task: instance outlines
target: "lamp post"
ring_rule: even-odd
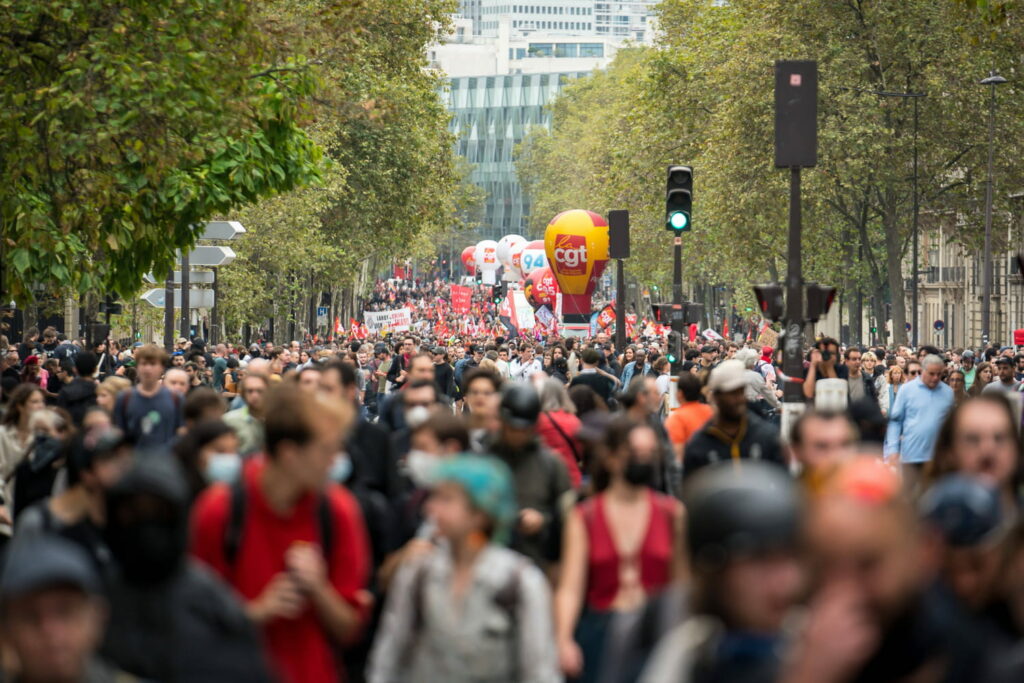
[[[912,187],[913,201],[912,250],[912,328],[911,345],[916,348],[918,344],[918,334],[920,320],[919,309],[919,291],[918,287],[919,271],[919,209],[918,186],[918,135],[919,119],[918,100],[928,94],[921,92],[897,92],[873,91],[874,94],[883,97],[912,98],[914,103],[913,122],[913,172]]]
[[[982,339],[983,345],[988,345],[990,337],[990,317],[993,271],[991,236],[993,192],[993,167],[995,124],[996,94],[996,87],[1007,82],[1005,78],[999,75],[995,70],[991,70],[990,75],[980,81],[981,85],[990,86],[990,106],[988,126],[988,143],[987,176],[985,202],[984,248],[983,261]]]

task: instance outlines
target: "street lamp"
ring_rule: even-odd
[[[918,226],[919,214],[918,183],[918,100],[928,94],[921,92],[897,92],[873,91],[873,94],[884,97],[912,98],[914,103],[913,124],[913,215],[912,238],[912,315],[913,319],[911,345],[916,348],[918,344],[918,333],[920,320],[918,284],[919,274],[919,230]]]
[[[999,75],[995,70],[991,70],[989,76],[981,80],[979,84],[990,87],[990,107],[988,127],[988,150],[985,207],[983,290],[982,315],[982,344],[987,346],[990,336],[990,311],[993,273],[991,236],[993,191],[993,167],[996,99],[996,87],[1007,82],[1005,78]]]

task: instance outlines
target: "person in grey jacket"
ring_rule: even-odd
[[[369,683],[421,682],[472,683],[554,683],[561,680],[554,643],[550,589],[543,574],[530,560],[500,545],[508,536],[518,514],[509,469],[491,456],[461,455],[440,464],[434,474],[434,492],[428,504],[428,514],[436,528],[439,544],[400,568],[388,596],[380,628],[371,653],[367,679]]]

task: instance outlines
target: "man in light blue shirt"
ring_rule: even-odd
[[[890,461],[898,460],[902,464],[920,466],[932,459],[936,438],[941,424],[954,402],[953,390],[941,380],[945,364],[939,356],[929,355],[923,359],[921,377],[904,384],[897,395],[890,413],[884,449],[885,457]]]

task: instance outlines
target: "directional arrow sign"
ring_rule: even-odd
[[[199,239],[208,240],[230,240],[247,231],[239,221],[210,221],[205,224],[204,232]]]
[[[204,308],[208,309],[213,307],[214,303],[214,290],[197,289],[190,288],[189,304],[192,309]],[[165,304],[165,289],[151,289],[144,293],[140,298],[155,307],[160,308],[164,308]],[[174,304],[175,308],[181,308],[181,291],[176,289],[174,292]]]
[[[227,265],[231,263],[235,260],[236,256],[235,252],[229,247],[215,246],[196,246],[188,257],[190,266],[195,266],[214,267]]]
[[[191,284],[212,284],[214,281],[214,271],[190,271],[189,276],[189,280]],[[166,280],[163,278],[158,279],[151,273],[147,273],[144,277],[145,282],[152,284],[161,284]],[[174,271],[173,283],[177,285],[181,285],[181,271]]]

